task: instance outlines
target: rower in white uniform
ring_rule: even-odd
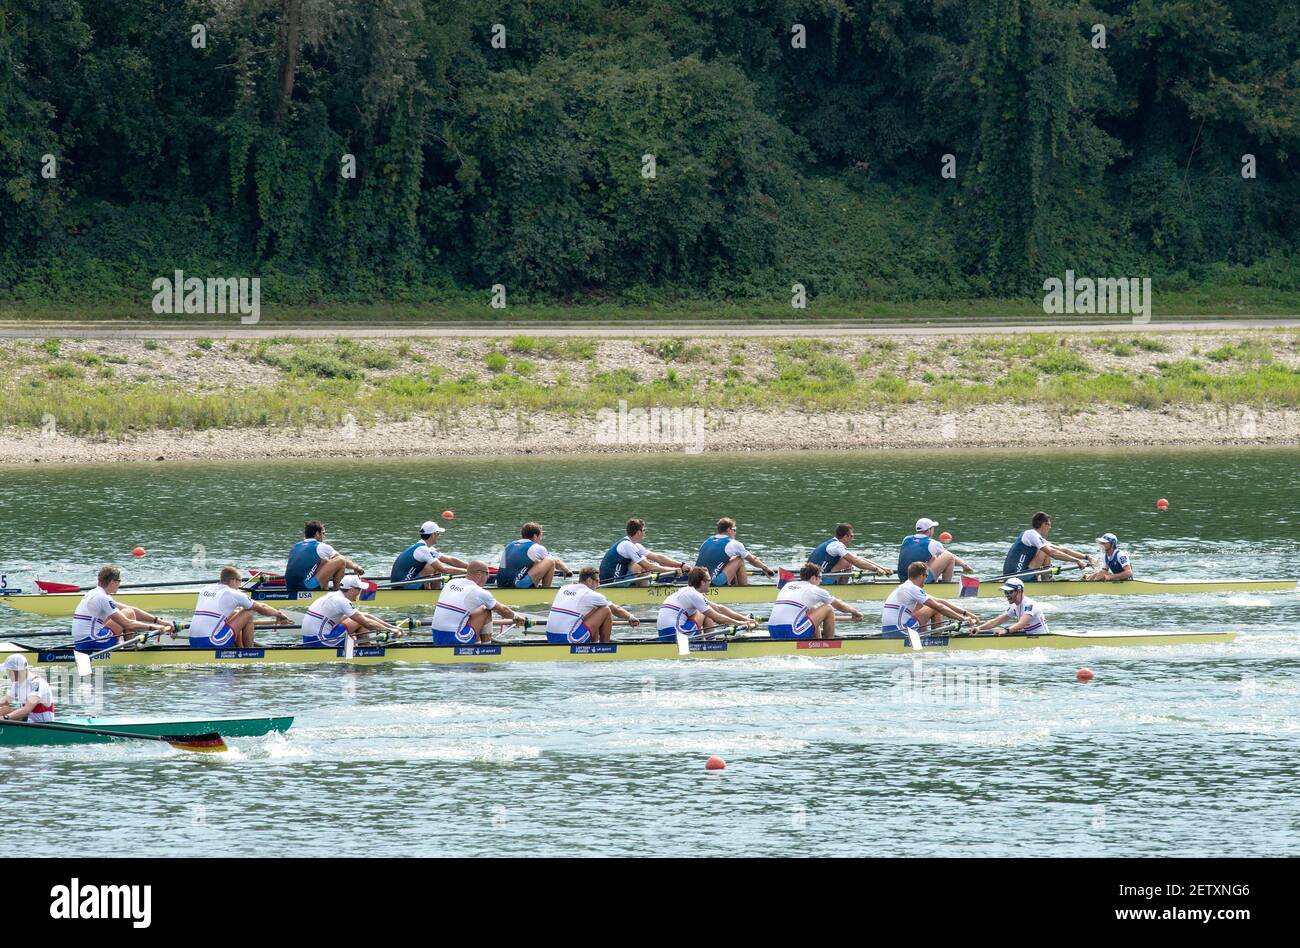
[[[899,552],[897,574],[900,581],[905,580],[908,568],[913,561],[927,564],[927,582],[952,582],[954,566],[959,566],[966,572],[971,572],[972,568],[967,562],[945,548],[941,542],[934,538],[934,531],[940,524],[929,518],[920,518],[915,525],[915,533],[902,541]]]
[[[1102,561],[1099,569],[1082,577],[1086,581],[1122,581],[1132,579],[1134,575],[1129,555],[1119,548],[1117,537],[1112,533],[1106,533],[1097,539],[1102,556]]]
[[[611,628],[614,615],[625,620],[633,627],[639,626],[640,620],[623,608],[610,602],[608,598],[598,590],[599,571],[596,567],[586,566],[579,571],[578,581],[560,588],[553,601],[546,625],[547,641],[554,644],[610,643],[611,639]]]
[[[927,576],[927,565],[917,560],[908,567],[906,580],[890,593],[885,602],[882,614],[882,635],[886,637],[906,637],[906,629],[915,627],[920,634],[926,634],[927,628],[944,617],[972,624],[979,620],[976,615],[943,599],[930,596],[924,589]]]
[[[659,609],[656,626],[660,640],[675,640],[678,631],[690,636],[698,635],[720,625],[739,625],[751,630],[757,625],[756,621],[719,604],[711,604],[706,597],[710,584],[709,570],[702,566],[695,566],[689,570],[685,587],[669,595]]]
[[[47,681],[39,674],[30,668],[26,658],[22,655],[11,655],[2,663],[8,679],[8,689],[4,699],[0,701],[0,717],[12,721],[29,721],[35,723],[49,723],[55,721],[55,709],[53,692]]]
[[[239,588],[244,578],[239,569],[232,565],[221,568],[218,582],[203,588],[198,595],[193,618],[189,630],[189,643],[192,648],[250,648],[259,647],[254,640],[254,614],[274,618],[278,624],[288,625],[291,621],[285,613],[264,603],[255,601]]]
[[[1009,578],[1000,587],[1008,602],[1008,606],[1004,613],[975,627],[972,631],[979,633],[998,628],[996,635],[1012,634],[1041,635],[1048,634],[1048,627],[1041,607],[1033,600],[1025,596],[1025,584],[1018,578]],[[1011,622],[1009,628],[1003,629],[998,627]]]
[[[355,575],[345,575],[340,582],[339,589],[321,596],[311,603],[302,625],[303,645],[307,647],[339,647],[343,645],[345,636],[351,636],[357,644],[367,644],[371,632],[387,632],[401,637],[401,629],[356,608],[355,604],[363,588],[363,582]]]
[[[112,598],[120,586],[121,572],[117,566],[106,565],[98,572],[96,589],[88,591],[74,611],[72,629],[75,650],[94,653],[114,646],[132,633],[156,629],[162,634],[173,635],[175,626],[140,608],[117,603]]]
[[[440,552],[435,545],[445,529],[434,521],[427,521],[420,527],[420,539],[397,556],[390,572],[390,583],[395,584],[392,588],[403,589],[431,588],[425,583],[405,581],[434,579],[442,575],[455,576],[464,575],[467,563],[459,558]]]
[[[468,562],[465,576],[452,579],[441,590],[431,625],[433,645],[463,645],[492,642],[491,618],[494,613],[511,622],[517,616],[508,606],[497,602],[490,592],[484,588],[489,576],[489,569],[486,563],[476,560]]]
[[[1052,526],[1051,517],[1046,513],[1041,511],[1034,514],[1030,529],[1023,531],[1011,547],[1004,561],[1003,576],[1019,576],[1026,582],[1053,580],[1050,568],[1052,559],[1070,561],[1081,567],[1092,565],[1094,561],[1091,557],[1068,548],[1050,543],[1048,539]]]
[[[620,582],[630,576],[643,576],[653,572],[655,567],[672,572],[678,572],[684,575],[687,569],[687,564],[660,553],[648,550],[643,544],[645,537],[645,521],[639,518],[630,518],[626,524],[626,536],[612,545],[602,558],[599,569],[599,580],[601,584]],[[646,585],[648,579],[629,584],[619,583],[623,585]]]
[[[779,591],[768,621],[768,631],[772,639],[826,639],[835,637],[836,620],[835,613],[840,612],[858,621],[863,618],[863,614],[834,597],[821,584],[821,570],[815,563],[807,563],[800,569],[799,580],[786,583]]]

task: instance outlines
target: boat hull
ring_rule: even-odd
[[[1297,590],[1297,580],[1206,580],[1160,581],[1138,580],[1111,583],[1061,580],[1028,584],[1033,597],[1093,595],[1185,595],[1203,593],[1259,593]],[[195,590],[123,592],[114,597],[120,603],[137,606],[155,615],[185,616],[192,613],[198,596]],[[0,603],[25,613],[56,617],[70,617],[83,596],[79,594],[39,594],[0,595]],[[367,610],[401,610],[432,609],[439,593],[427,590],[380,590],[357,604]],[[729,605],[773,603],[776,587],[771,584],[756,584],[745,587],[711,587],[706,595],[712,601]],[[656,586],[601,589],[612,601],[623,606],[657,605],[680,587],[661,585]],[[826,587],[836,596],[847,601],[883,601],[896,586],[893,582],[864,582]],[[555,595],[555,589],[492,590],[498,601],[512,607],[547,607]],[[303,609],[321,595],[317,592],[294,593],[256,593],[253,598],[281,609]],[[925,587],[930,594],[942,598],[958,598],[961,592],[957,584],[931,583]],[[986,597],[1000,597],[997,582],[985,582],[979,592]]]
[[[87,727],[140,735],[191,735],[217,733],[225,737],[249,737],[287,731],[293,723],[294,717],[271,717],[267,718],[217,718],[175,721],[141,721],[89,718],[55,721],[62,727]],[[116,739],[97,734],[33,728],[0,726],[0,747],[68,745],[111,743]]]
[[[815,657],[872,654],[914,654],[907,639],[865,636],[824,640],[774,640],[763,637],[691,642],[688,654],[682,656],[674,642],[626,641],[602,645],[570,645],[539,642],[517,642],[462,646],[405,644],[382,647],[358,647],[352,659],[345,657],[342,649],[272,646],[259,649],[195,649],[177,645],[117,651],[95,660],[95,666],[216,665],[253,665],[295,663],[375,664],[401,662],[447,665],[516,662],[596,662],[657,660],[720,660],[778,656]],[[1233,641],[1235,632],[1056,633],[1039,636],[982,634],[978,636],[924,637],[922,650],[999,650],[1044,648],[1125,647],[1225,643]],[[29,650],[22,653],[35,665],[65,665],[74,662],[71,649]]]

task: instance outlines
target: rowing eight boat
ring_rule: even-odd
[[[1258,593],[1296,590],[1297,580],[1212,580],[1092,582],[1061,580],[1026,584],[1033,597],[1092,595],[1181,595],[1203,593]],[[140,607],[156,616],[192,612],[198,595],[194,590],[121,592],[113,597],[116,602]],[[81,593],[32,593],[0,594],[0,603],[26,613],[57,617],[69,617],[82,599]],[[438,593],[434,590],[382,590],[364,594],[358,604],[365,608],[409,609],[434,606]],[[775,601],[775,583],[755,583],[748,586],[710,587],[706,596],[712,601],[724,604],[767,603]],[[662,584],[642,587],[604,587],[600,590],[619,605],[657,605],[682,586]],[[883,601],[898,584],[888,579],[826,586],[836,596],[847,601]],[[548,605],[554,597],[555,588],[499,590],[489,587],[498,601],[512,607]],[[254,599],[279,607],[306,605],[321,595],[320,591],[295,593],[256,590],[248,592]],[[957,583],[928,583],[926,591],[941,598],[956,598],[961,594]],[[1000,596],[996,582],[982,587],[983,594]]]
[[[150,721],[90,718],[56,722],[58,729],[36,726],[26,727],[0,726],[0,747],[111,743],[115,739],[102,735],[104,731],[133,735],[217,734],[228,737],[262,736],[272,732],[286,732],[294,722],[292,717],[246,718],[221,717],[195,720],[154,720]],[[80,734],[79,729],[88,729]]]
[[[717,659],[786,656],[828,657],[867,654],[910,654],[908,639],[869,635],[822,640],[774,640],[762,635],[744,635],[729,639],[690,642],[688,655],[680,655],[676,643],[651,640],[629,640],[597,645],[550,644],[545,642],[501,642],[488,645],[442,646],[415,643],[381,646],[358,646],[352,659],[346,658],[342,648],[271,646],[254,649],[199,649],[182,646],[166,646],[114,651],[95,660],[95,665],[128,666],[201,664],[210,665],[250,665],[292,663],[335,663],[374,664],[392,662],[447,664],[540,661],[594,662],[660,659]],[[967,650],[1177,645],[1232,642],[1235,632],[1096,632],[1078,633],[930,636],[922,638],[923,649]],[[33,665],[62,665],[74,662],[71,648],[43,649],[20,643],[0,643],[0,652],[24,654]]]

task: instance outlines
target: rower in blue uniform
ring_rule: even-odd
[[[619,583],[623,585],[646,585],[650,573],[655,571],[651,568],[656,566],[684,577],[687,567],[686,562],[674,560],[666,555],[648,550],[643,544],[645,536],[645,521],[639,518],[630,518],[626,524],[626,536],[612,545],[602,558],[599,568],[599,583],[604,584],[620,582],[631,576],[647,576],[646,580],[639,580],[633,583]]]
[[[320,520],[308,520],[304,526],[304,539],[293,546],[289,554],[284,576],[286,592],[337,588],[345,572],[350,570],[360,576],[365,572],[362,567],[337,551],[324,540],[325,528]]]
[[[1119,548],[1118,541],[1114,533],[1106,533],[1097,539],[1102,555],[1101,568],[1082,578],[1089,581],[1121,581],[1133,579],[1134,574],[1128,554]]]
[[[1049,515],[1043,511],[1033,515],[1031,528],[1021,533],[1010,549],[1004,561],[1003,576],[1018,576],[1026,582],[1053,579],[1050,569],[1052,559],[1064,560],[1085,567],[1094,564],[1092,558],[1071,549],[1053,544],[1047,540],[1052,524]]]
[[[916,522],[914,534],[903,539],[900,546],[897,573],[900,582],[906,581],[908,568],[914,561],[927,564],[927,582],[952,582],[954,566],[958,565],[966,572],[971,572],[972,568],[967,562],[945,548],[941,542],[933,537],[938,523],[928,518],[922,518]]]
[[[891,570],[866,558],[850,553],[847,548],[853,542],[854,534],[852,525],[846,522],[837,525],[834,536],[824,541],[810,553],[807,563],[817,566],[821,575],[820,583],[827,585],[850,581],[850,576],[826,574],[846,573],[853,569],[857,569],[883,576],[891,575]]]
[[[542,525],[529,521],[521,527],[521,538],[507,545],[501,556],[501,564],[497,574],[497,588],[523,588],[550,587],[556,571],[565,577],[573,576],[573,572],[562,560],[551,555],[540,542],[543,532]]]
[[[391,588],[404,589],[433,588],[428,582],[418,582],[404,583],[408,580],[428,580],[443,576],[459,576],[465,574],[466,562],[453,556],[441,553],[434,545],[445,529],[433,521],[427,521],[420,527],[420,541],[413,544],[397,556],[390,572],[390,583],[397,584]]]
[[[708,570],[712,586],[748,585],[748,573],[745,567],[747,563],[756,567],[769,577],[774,576],[774,571],[748,550],[737,538],[737,524],[732,518],[721,518],[716,525],[717,533],[704,542],[698,551],[696,565]]]

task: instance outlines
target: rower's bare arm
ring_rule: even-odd
[[[675,560],[664,554],[649,552],[646,553],[645,560],[666,569],[677,570],[684,570],[686,563],[681,560]]]
[[[843,601],[836,598],[832,598],[831,603],[833,610],[846,614],[855,620],[860,620],[864,618],[863,614]]]
[[[851,564],[861,569],[872,571],[882,575],[888,575],[894,571],[867,558],[858,556],[854,554],[847,554],[847,558]]]
[[[769,567],[759,558],[753,554],[749,554],[746,558],[749,563],[762,571],[766,576],[770,576],[774,575],[774,571]]]
[[[492,611],[503,618],[509,621],[514,621],[517,617],[515,612],[509,607],[503,603],[499,602],[494,606]]]
[[[612,613],[619,618],[627,621],[634,627],[640,624],[640,620],[628,610],[611,603],[610,606]]]

